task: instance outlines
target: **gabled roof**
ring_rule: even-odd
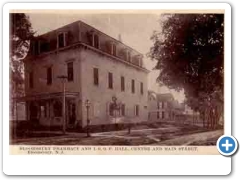
[[[157,95],[154,91],[150,90],[148,92],[148,96],[150,96],[154,98],[155,101],[157,99]]]

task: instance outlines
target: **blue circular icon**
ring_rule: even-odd
[[[236,151],[238,147],[238,143],[236,139],[232,136],[228,136],[224,135],[220,137],[217,142],[217,148],[220,153],[225,156],[229,156],[234,154]]]

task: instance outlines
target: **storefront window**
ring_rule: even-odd
[[[62,115],[62,103],[58,101],[57,100],[54,104],[54,116],[57,117],[61,117]]]

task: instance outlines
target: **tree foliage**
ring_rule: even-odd
[[[10,40],[9,38],[10,44],[10,92],[12,96],[22,95],[23,93],[23,63],[22,61],[25,57],[26,56],[30,46],[30,41],[29,41],[33,36],[34,32],[33,32],[29,18],[26,14],[22,13],[10,13]]]
[[[163,15],[162,27],[161,31],[154,32],[151,38],[154,44],[150,51],[149,56],[154,60],[158,60],[155,69],[161,70],[157,80],[158,82],[167,86],[172,89],[179,90],[184,89],[186,99],[186,103],[196,110],[201,111],[205,111],[207,106],[215,115],[217,110],[223,112],[218,108],[223,106],[223,81],[224,63],[223,59],[224,55],[223,49],[224,41],[224,14],[172,14],[170,15]]]
[[[10,102],[11,115],[14,115],[14,102],[12,98],[17,97],[24,95],[24,67],[23,60],[26,56],[30,46],[30,40],[33,36],[34,33],[32,29],[31,24],[28,17],[23,13],[9,13],[10,27],[9,31],[10,35],[10,40],[9,38],[10,46],[10,67],[9,71],[10,73]]]

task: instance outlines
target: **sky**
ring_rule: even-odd
[[[80,20],[113,37],[118,39],[120,33],[123,43],[131,47],[144,55],[144,63],[145,67],[151,71],[148,75],[148,89],[154,91],[158,93],[167,93],[171,92],[176,100],[183,103],[184,97],[184,93],[182,92],[179,93],[164,86],[160,87],[156,82],[156,78],[157,78],[159,74],[159,70],[152,70],[157,62],[153,61],[147,57],[147,53],[150,51],[150,47],[154,45],[150,38],[154,30],[158,31],[162,29],[159,22],[160,18],[160,13],[147,13],[143,12],[139,13],[120,13],[116,12],[112,13],[96,12],[92,13],[87,12],[70,12],[39,13],[35,12],[27,13],[29,17],[32,24],[33,29],[36,33],[36,35],[40,35],[47,32],[68,24],[78,20]]]

